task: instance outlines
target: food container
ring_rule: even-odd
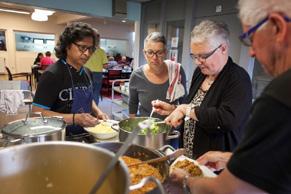
[[[179,138],[180,134],[179,131],[173,130],[170,129],[172,128],[164,123],[160,123],[162,124],[158,124],[159,129],[159,133],[155,134],[138,134],[133,141],[133,143],[139,145],[147,147],[153,149],[157,149],[167,144],[168,144],[167,140]],[[119,131],[119,141],[124,142],[134,128],[137,128],[139,122],[143,121],[147,119],[153,119],[157,121],[159,121],[160,120],[156,118],[142,117],[134,117],[136,118],[131,118],[125,119],[121,121],[117,124],[113,124],[112,128]]]
[[[0,179],[1,185],[0,194],[30,194],[35,193],[48,194],[89,193],[103,171],[113,158],[114,154],[104,149],[87,144],[72,142],[59,142],[49,142],[26,144],[15,146],[0,150]],[[127,168],[123,162],[119,162],[105,180],[97,193],[100,194],[127,194],[129,185],[129,176]]]
[[[177,162],[186,160],[192,163],[198,167],[199,167],[202,172],[202,175],[201,176],[205,177],[209,177],[213,178],[218,176],[207,167],[203,165],[200,165],[197,161],[187,157],[183,155],[179,157],[171,164],[170,168],[170,172],[173,171],[174,167],[175,168],[177,167],[175,166]]]
[[[26,143],[39,142],[60,140],[64,140],[65,134],[65,129],[66,125],[62,117],[43,117],[41,114],[41,117],[34,117],[28,118],[28,114],[25,119],[17,120],[9,123],[2,129],[3,139],[2,139],[4,147],[11,145]]]
[[[107,121],[102,121],[94,127],[88,127],[84,129],[90,134],[94,136],[95,138],[104,140],[106,139],[110,139],[118,135],[118,133],[117,131],[112,129],[111,127],[114,123],[118,123],[118,121],[112,120],[105,120]]]
[[[156,150],[152,150],[142,146],[132,144],[128,149],[124,155],[130,157],[139,159],[143,161],[143,160],[147,160],[164,156],[161,152],[161,151]],[[101,143],[95,143],[94,146],[104,148],[114,153],[118,152],[118,151],[123,144],[124,143],[118,142],[105,142]],[[162,182],[163,182],[167,179],[169,170],[169,164],[168,160],[163,162],[156,163],[150,164],[153,166],[158,169],[160,173],[162,176]],[[163,187],[160,185],[152,191],[149,193],[163,193],[164,191]],[[129,187],[130,192],[131,191],[137,189],[139,189],[134,185],[133,185]],[[146,183],[142,181],[145,179],[141,180],[141,184],[136,184],[142,186]],[[156,181],[157,179],[155,180],[150,180],[152,181]]]

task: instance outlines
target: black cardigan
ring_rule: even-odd
[[[195,107],[195,112],[199,121],[197,121],[194,138],[193,153],[194,158],[199,156],[208,151],[214,150],[227,151],[232,151],[239,143],[242,137],[247,118],[248,118],[252,100],[252,88],[250,78],[246,71],[241,67],[234,63],[230,57],[215,81],[210,88],[200,106],[201,107]],[[206,76],[202,74],[199,68],[196,69],[193,75],[189,94],[186,99],[186,103],[189,104],[198,90]]]

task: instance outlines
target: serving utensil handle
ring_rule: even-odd
[[[165,161],[169,160],[173,160],[184,154],[186,150],[183,148],[179,149],[178,149],[171,154],[161,157],[148,160],[135,163],[128,165],[128,167],[137,165],[152,163],[156,163]]]

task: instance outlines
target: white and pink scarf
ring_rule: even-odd
[[[181,64],[170,60],[165,60],[164,62],[167,64],[169,77],[169,87],[168,87],[166,99],[170,100],[170,102],[172,102],[176,100],[185,95],[185,89],[181,82],[181,76],[180,72]]]

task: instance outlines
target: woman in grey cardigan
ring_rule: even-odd
[[[226,24],[213,21],[206,20],[194,27],[191,36],[191,56],[198,67],[194,72],[190,89],[189,94],[186,99],[185,103],[176,108],[164,102],[158,101],[153,101],[153,105],[158,113],[164,115],[170,115],[164,120],[169,124],[175,127],[184,123],[183,144],[187,151],[187,155],[192,158],[196,158],[209,150],[232,151],[238,144],[242,138],[244,125],[249,114],[252,99],[251,84],[249,76],[245,70],[233,62],[229,55],[229,31]]]
[[[184,71],[182,67],[179,63],[173,62],[165,59],[167,51],[166,48],[166,39],[161,33],[157,32],[153,32],[147,36],[144,42],[144,55],[148,64],[146,64],[133,71],[130,79],[129,86],[129,111],[130,117],[141,116],[149,116],[152,110],[151,102],[157,99],[165,101],[172,104],[177,104],[181,102],[186,93],[185,87],[186,79]],[[162,118],[166,117],[158,114],[154,114],[153,117]]]

